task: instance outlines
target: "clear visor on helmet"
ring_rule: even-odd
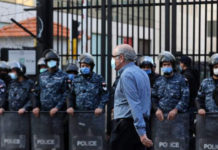
[[[9,68],[8,64],[4,61],[1,61],[0,64],[0,69],[9,69]]]
[[[153,66],[154,63],[152,58],[148,56],[145,56],[140,59],[140,64],[143,64],[141,63],[146,64],[152,64]]]
[[[21,64],[18,62],[10,62],[9,65],[10,69],[18,68],[19,69],[22,71],[23,70]]]
[[[79,59],[79,63],[83,63],[90,64],[94,63],[94,59],[93,59],[92,55],[88,54],[90,53],[84,53],[86,54],[82,54]]]
[[[45,58],[44,57],[39,59],[37,64],[40,66],[41,65],[46,65]]]
[[[159,55],[159,58],[160,62],[171,62],[176,60],[174,56],[169,52],[166,51],[162,53]]]

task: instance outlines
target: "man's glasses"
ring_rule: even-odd
[[[120,56],[121,55],[112,55],[113,58]]]

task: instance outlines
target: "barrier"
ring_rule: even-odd
[[[29,150],[30,148],[30,130],[29,132],[30,127],[30,123],[29,114],[27,113],[20,115],[16,112],[5,112],[4,114],[0,116],[0,150]]]
[[[198,115],[196,117],[197,121],[196,128],[196,150],[218,150],[218,113],[207,113],[206,116],[202,116]]]
[[[32,150],[65,150],[67,149],[67,145],[66,141],[68,140],[65,140],[67,135],[65,134],[66,132],[66,113],[62,112],[58,112],[54,117],[50,117],[49,112],[40,112],[40,117],[35,117],[35,116],[31,114],[31,136],[32,146]]]
[[[73,117],[71,115],[69,118],[69,144],[70,150],[106,150],[105,133],[105,116],[103,115],[96,117],[93,112],[76,112]]]
[[[154,143],[154,145],[153,149],[156,150],[188,150],[189,148],[189,128],[190,124],[189,119],[189,113],[186,113],[182,114],[177,114],[176,118],[173,120],[166,120],[167,116],[167,114],[164,114],[165,119],[164,121],[160,121],[155,117],[156,116],[152,117],[151,130],[152,139]]]

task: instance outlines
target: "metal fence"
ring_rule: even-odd
[[[170,51],[178,57],[183,54],[191,57],[194,64],[193,66],[201,72],[201,79],[209,75],[207,64],[208,58],[213,52],[217,52],[217,46],[218,40],[217,36],[218,28],[217,20],[218,16],[218,0],[55,0],[53,6],[54,21],[59,25],[64,25],[59,27],[55,30],[57,41],[54,45],[55,48],[61,56],[62,66],[66,65],[69,61],[75,61],[81,53],[89,52],[94,56],[96,65],[95,70],[98,73],[102,74],[106,79],[109,85],[111,85],[112,77],[115,73],[111,70],[110,63],[112,50],[117,44],[126,43],[132,45],[139,56],[147,55],[152,56],[157,64],[157,68],[159,68],[157,56],[160,53],[165,50]],[[79,33],[77,35],[77,21],[79,24],[78,29]]]

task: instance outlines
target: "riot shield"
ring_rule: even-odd
[[[165,121],[160,121],[155,117],[156,116],[152,117],[151,130],[152,139],[154,143],[153,150],[188,150],[189,148],[189,128],[190,124],[189,119],[189,113],[186,113],[182,114],[177,114],[176,118],[173,120],[167,120],[167,114],[164,114]]]
[[[6,112],[2,115],[0,115],[0,150],[29,150],[30,148],[30,125],[29,114],[27,113],[20,115],[16,112]]]
[[[197,120],[196,129],[196,150],[218,150],[218,113],[207,113],[206,116],[202,116],[198,115],[196,116]]]
[[[40,112],[40,116],[38,117],[33,116],[35,115],[31,115],[31,136],[32,146],[32,150],[66,150],[66,142],[64,141],[68,141],[64,138],[66,138],[66,114],[63,112],[58,112],[54,117],[50,117],[49,112]]]
[[[96,117],[93,112],[78,112],[73,115],[69,117],[69,146],[70,150],[106,150],[105,133],[105,115],[103,115]]]

